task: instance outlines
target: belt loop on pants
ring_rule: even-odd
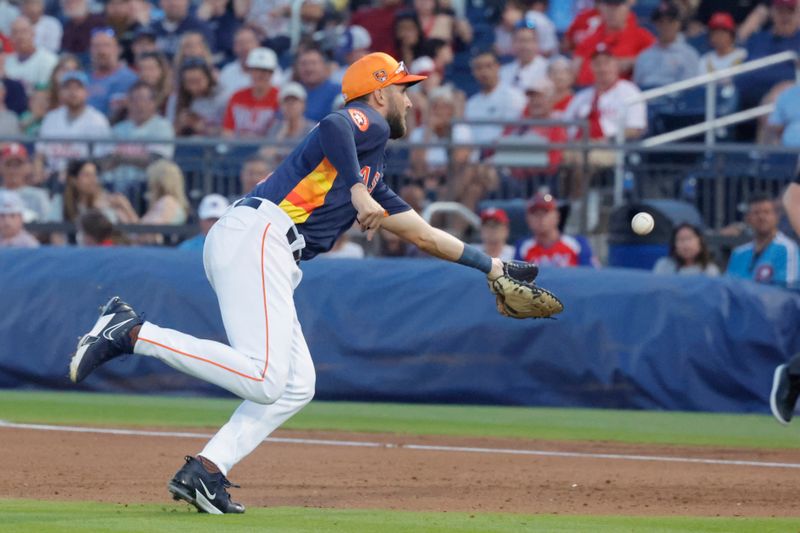
[[[287,241],[296,263],[300,262],[302,254],[302,250],[305,246],[305,240],[303,235],[299,233],[295,225],[291,224],[286,234]],[[233,207],[244,206],[258,210],[265,200],[255,197],[245,197],[235,202]]]

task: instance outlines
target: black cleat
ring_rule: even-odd
[[[774,372],[773,383],[770,398],[770,404],[771,410],[774,416],[781,424],[786,425],[791,421],[796,403],[800,392],[800,380],[792,378],[789,373],[789,364],[785,364],[777,366]]]
[[[214,514],[240,514],[245,512],[245,506],[231,501],[230,496],[226,489],[230,487],[240,487],[232,483],[221,473],[210,473],[205,469],[200,461],[193,457],[185,456],[186,463],[175,475],[168,485],[168,489],[175,500],[183,500],[195,506],[199,512]]]
[[[100,310],[100,317],[89,332],[80,338],[76,351],[72,357],[70,365],[70,380],[76,383],[81,381],[102,364],[123,354],[132,353],[133,348],[129,333],[132,328],[144,322],[130,306],[115,296]]]

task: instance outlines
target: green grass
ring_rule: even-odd
[[[800,425],[781,427],[770,416],[608,410],[387,404],[313,402],[284,426],[292,429],[400,433],[412,435],[444,435],[559,440],[595,440],[682,445],[707,445],[737,447],[800,448]],[[117,426],[216,427],[224,423],[237,404],[236,400],[54,392],[0,391],[0,419],[17,422],[107,425]]]
[[[0,514],[3,518],[3,531],[41,533],[98,532],[210,532],[219,533],[252,531],[291,533],[344,532],[348,533],[369,532],[415,533],[430,532],[444,533],[469,532],[494,533],[543,532],[596,532],[600,533],[647,532],[656,533],[693,532],[697,533],[780,532],[799,532],[798,520],[785,518],[770,519],[659,517],[618,517],[445,513],[417,513],[401,511],[316,509],[290,507],[248,510],[245,515],[220,517],[197,514],[185,506],[104,504],[89,502],[51,502],[20,500],[0,500]]]

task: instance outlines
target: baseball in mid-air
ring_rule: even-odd
[[[653,230],[655,222],[653,217],[651,214],[644,212],[638,212],[633,218],[631,222],[631,226],[634,232],[639,235],[647,235]]]

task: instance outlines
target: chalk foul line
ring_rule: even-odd
[[[578,452],[543,450],[473,447],[414,444],[388,443],[326,439],[267,437],[266,442],[324,446],[379,448],[391,448],[424,451],[459,453],[477,453],[549,457],[660,462],[759,467],[768,468],[787,468],[800,469],[800,463],[792,463],[706,458],[670,456]],[[17,423],[0,420],[0,428],[81,433],[174,438],[209,439],[213,435],[206,433],[106,428]]]

